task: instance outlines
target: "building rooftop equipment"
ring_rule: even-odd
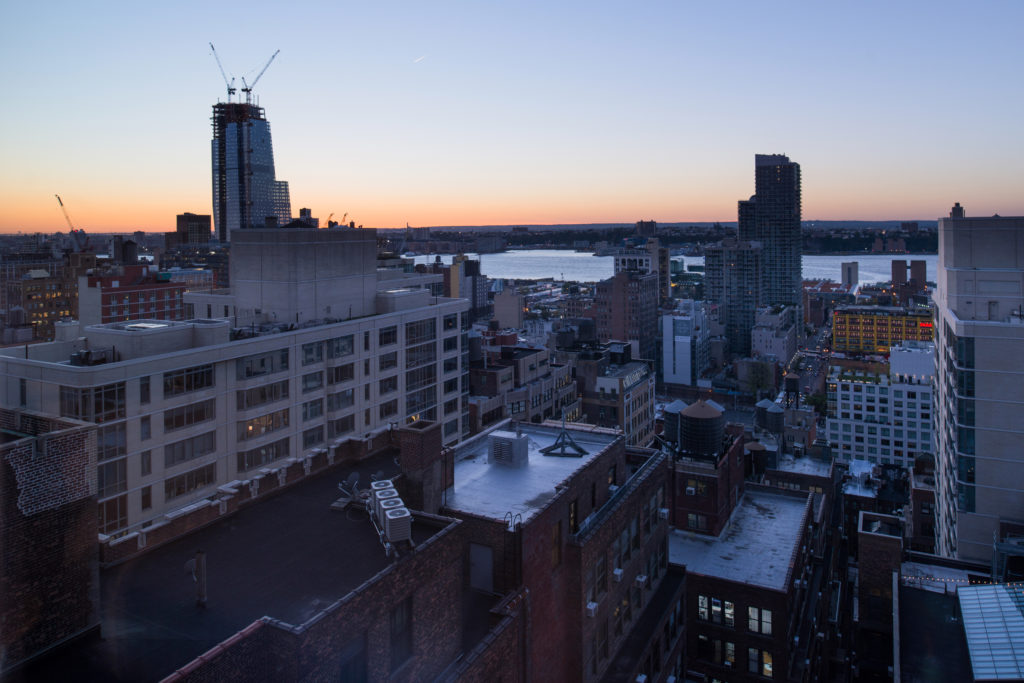
[[[557,495],[556,487],[584,468],[621,436],[609,430],[586,431],[569,428],[573,441],[586,452],[578,457],[567,457],[543,454],[542,449],[554,446],[562,433],[561,428],[529,424],[519,424],[516,433],[502,431],[486,433],[466,442],[456,450],[454,464],[454,487],[448,489],[445,508],[494,519],[504,519],[508,513],[521,515],[525,524]],[[511,466],[502,462],[494,462],[491,456],[492,440],[505,434],[522,436],[527,444],[525,461]]]
[[[331,505],[338,497],[338,484],[350,471],[341,468],[301,482],[198,531],[127,562],[101,571],[100,605],[103,639],[85,639],[62,650],[57,656],[33,663],[25,673],[27,680],[159,680],[265,616],[298,626],[310,620],[392,564],[368,515],[331,510]],[[201,549],[206,554],[208,603],[205,608],[196,606],[196,586],[185,566]],[[352,466],[367,486],[372,472],[383,471],[387,477],[398,473],[391,451]],[[417,547],[445,529],[444,520],[413,513],[412,540]]]

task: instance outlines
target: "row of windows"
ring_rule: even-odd
[[[215,418],[216,404],[215,398],[196,403],[188,404],[164,411],[164,431],[169,432],[204,422]]]
[[[211,363],[205,365],[168,372],[163,374],[163,394],[165,399],[171,397],[211,387],[215,385],[214,367]]]
[[[259,406],[269,403],[284,399],[289,397],[289,380],[283,380],[263,385],[245,390],[240,390],[236,392],[237,409],[242,410]]]
[[[698,637],[698,646],[697,657],[701,659],[732,668],[736,668],[736,643],[713,638],[701,633]],[[773,658],[771,652],[755,648],[748,648],[748,661],[747,670],[751,673],[773,679]]]
[[[62,417],[69,417],[85,421],[100,423],[125,417],[125,385],[123,381],[113,384],[82,389],[64,386],[60,386],[60,413]]]
[[[290,438],[286,438],[245,451],[237,453],[237,468],[239,472],[244,472],[285,457],[289,456],[289,446]]]
[[[213,453],[216,449],[216,432],[213,431],[166,445],[164,451],[165,467],[169,467]]]
[[[735,606],[733,602],[706,595],[698,595],[698,620],[706,621],[731,627],[735,627]],[[748,607],[747,622],[748,631],[765,635],[772,635],[772,610],[753,607]]]
[[[287,408],[246,420],[237,422],[237,438],[239,442],[258,437],[262,435],[289,426],[290,409]]]

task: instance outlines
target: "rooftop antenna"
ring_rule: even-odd
[[[235,93],[236,89],[234,86],[235,79],[232,75],[230,82],[228,79],[213,45],[211,41],[210,45],[213,56],[214,56],[227,88],[228,101],[230,102],[231,98]]]
[[[549,446],[540,449],[540,451],[546,455],[554,455],[564,457],[574,455],[578,457],[586,455],[587,451],[577,444],[566,428],[565,410],[564,406],[561,411],[562,417],[562,425],[560,433],[554,442]],[[574,453],[566,453],[567,448]]]
[[[279,53],[279,48],[270,58],[256,77],[251,84],[247,83],[244,77],[241,78],[243,85],[242,92],[245,93],[246,104],[251,104],[251,96],[252,90],[270,65]]]

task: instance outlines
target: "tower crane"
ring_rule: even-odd
[[[270,58],[256,77],[251,84],[247,83],[244,77],[242,77],[243,86],[242,90],[245,94],[246,103],[251,105],[251,93],[256,84],[279,53],[281,49],[278,49]]]
[[[55,195],[68,225],[72,232],[77,231],[73,224],[65,207],[59,195]]]
[[[214,56],[227,88],[228,99],[230,102],[231,96],[235,94],[236,90],[234,86],[235,79],[233,76],[229,82],[212,42],[211,41],[210,45],[213,56]]]

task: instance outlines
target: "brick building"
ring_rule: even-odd
[[[928,305],[908,308],[889,306],[839,306],[833,312],[832,349],[837,352],[852,353],[886,354],[890,347],[905,341],[931,342],[933,338],[933,311]]]
[[[48,649],[96,630],[99,623],[95,462],[96,458],[96,427],[73,420],[60,420],[34,413],[4,409],[0,411],[0,554],[4,559],[0,566],[0,679]]]
[[[78,319],[84,325],[102,324],[133,320],[184,320],[183,296],[186,290],[184,283],[174,281],[169,273],[158,272],[153,266],[139,265],[124,265],[99,273],[80,276],[78,286]]]
[[[627,342],[634,346],[634,358],[656,361],[657,333],[657,312],[659,300],[659,276],[657,272],[619,271],[613,277],[597,283],[595,295],[596,326],[598,338],[601,342],[619,340]]]

